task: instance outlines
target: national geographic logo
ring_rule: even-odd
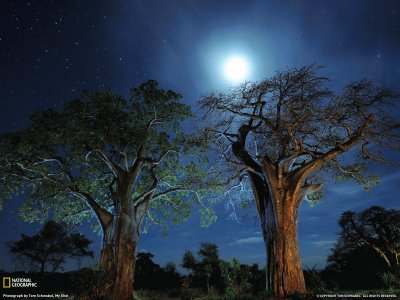
[[[3,288],[11,288],[11,277],[3,277]]]
[[[36,282],[32,282],[32,279],[30,278],[19,278],[3,277],[3,288],[9,288],[13,287],[14,288],[35,288],[37,287],[37,283]]]

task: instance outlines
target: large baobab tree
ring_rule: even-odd
[[[103,233],[100,267],[115,274],[113,298],[123,300],[132,298],[135,263],[135,254],[143,221],[149,220],[159,224],[163,215],[173,222],[187,218],[190,212],[191,200],[200,201],[202,192],[199,188],[200,176],[197,165],[199,161],[189,154],[195,152],[188,135],[181,130],[181,122],[192,116],[190,107],[181,102],[181,95],[169,90],[160,89],[155,81],[149,81],[132,89],[129,100],[110,91],[87,93],[80,99],[67,102],[61,111],[47,110],[33,114],[30,126],[26,129],[1,135],[0,146],[0,185],[2,200],[13,197],[16,193],[26,191],[29,195],[19,212],[26,221],[45,220],[50,212],[52,219],[73,223],[78,223],[91,216],[96,216]],[[203,206],[201,211],[210,217],[210,210]]]
[[[236,180],[249,180],[258,212],[267,254],[267,288],[280,298],[295,293],[302,293],[306,291],[298,247],[297,228],[299,207],[304,199],[314,200],[320,196],[323,176],[330,172],[340,177],[352,179],[368,187],[377,180],[368,174],[367,167],[370,162],[390,164],[390,149],[384,157],[383,147],[399,151],[399,127],[397,106],[398,94],[388,89],[377,86],[372,82],[366,80],[350,83],[340,93],[336,93],[328,88],[328,79],[317,74],[319,67],[307,66],[301,68],[278,72],[271,78],[254,83],[245,83],[225,93],[211,93],[205,96],[200,103],[209,123],[206,127],[204,137],[218,152],[219,167],[225,168],[226,172],[216,171],[222,176],[220,181],[233,187]]]

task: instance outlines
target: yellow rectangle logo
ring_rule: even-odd
[[[3,288],[11,288],[11,277],[3,277]]]

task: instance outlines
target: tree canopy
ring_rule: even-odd
[[[50,109],[32,114],[31,125],[26,129],[1,135],[0,144],[1,159],[0,166],[1,180],[0,184],[2,202],[20,192],[29,192],[29,197],[20,211],[22,218],[29,221],[42,221],[48,218],[50,211],[53,219],[73,223],[78,223],[93,216],[88,206],[95,211],[100,222],[107,223],[108,211],[119,208],[113,197],[119,175],[134,169],[139,161],[145,166],[129,199],[136,204],[141,203],[151,192],[153,193],[151,210],[158,210],[148,218],[156,223],[163,223],[160,213],[174,222],[188,217],[190,209],[189,199],[200,200],[200,197],[181,197],[198,183],[198,169],[190,157],[183,161],[180,155],[195,150],[188,143],[188,137],[179,126],[180,122],[192,116],[189,106],[179,102],[182,96],[174,92],[160,89],[155,81],[150,81],[132,89],[129,100],[108,90],[95,92],[85,92],[81,98],[67,102],[61,112]]]
[[[344,269],[349,262],[347,258],[352,252],[357,251],[362,247],[369,248],[371,252],[380,258],[381,265],[395,274],[400,275],[400,266],[399,262],[400,250],[400,210],[388,209],[378,206],[373,206],[358,213],[347,211],[342,214],[338,223],[341,228],[339,239],[333,250],[333,254],[329,259],[331,266],[340,269]]]
[[[48,221],[38,233],[32,236],[21,235],[21,240],[15,242],[10,245],[10,253],[20,262],[26,263],[30,269],[41,272],[42,273],[46,271],[54,272],[58,270],[62,270],[62,266],[71,258],[79,258],[85,256],[93,256],[93,252],[88,249],[91,243],[89,240],[79,233],[69,233],[62,225],[52,221]]]
[[[203,138],[211,143],[219,154],[218,159],[222,158],[225,165],[225,172],[215,170],[221,177],[226,179],[226,183],[235,184],[234,179],[243,179],[244,171],[250,171],[254,174],[261,174],[265,169],[262,161],[272,162],[270,172],[281,172],[289,177],[301,180],[299,199],[320,190],[321,175],[327,170],[338,179],[352,179],[368,188],[379,180],[368,171],[368,164],[372,162],[382,163],[386,165],[399,165],[390,151],[400,149],[399,140],[398,103],[399,93],[388,88],[383,87],[372,81],[364,80],[349,83],[341,92],[336,92],[329,88],[329,78],[319,75],[320,67],[311,65],[300,68],[280,71],[270,78],[254,83],[248,82],[233,88],[226,92],[212,92],[205,96],[200,103],[205,112],[206,125]],[[340,155],[351,150],[351,158]],[[315,194],[309,200],[317,199]],[[218,168],[224,165],[219,163]]]
[[[182,267],[190,270],[194,281],[194,284],[200,286],[206,286],[208,292],[210,289],[210,282],[214,284],[215,286],[220,287],[222,282],[220,266],[220,260],[218,248],[216,244],[208,242],[201,242],[197,255],[199,256],[195,256],[192,251],[188,250],[185,252],[182,258]]]
[[[341,92],[336,92],[329,88],[329,78],[319,75],[319,67],[311,65],[277,72],[272,77],[253,83],[244,83],[226,92],[211,92],[202,99],[200,103],[207,124],[204,129],[202,138],[207,141],[215,151],[215,160],[211,172],[221,183],[227,185],[227,192],[233,195],[248,188],[252,191],[258,214],[267,252],[267,287],[278,297],[286,297],[292,294],[306,292],[298,245],[297,230],[299,207],[304,199],[314,203],[322,198],[321,188],[326,178],[334,177],[341,180],[349,179],[363,185],[367,190],[379,180],[371,172],[370,165],[377,162],[386,165],[400,165],[393,154],[400,149],[400,125],[398,121],[399,112],[398,101],[400,93],[366,80],[349,83]],[[246,203],[250,203],[247,196]]]

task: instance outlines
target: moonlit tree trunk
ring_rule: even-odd
[[[136,260],[136,251],[140,236],[140,224],[147,209],[147,205],[143,204],[140,206],[135,207],[132,205],[128,206],[124,211],[114,216],[113,221],[109,224],[104,233],[102,250],[100,256],[100,268],[105,271],[114,276],[113,299],[119,299],[124,300],[133,298],[133,288]]]
[[[276,219],[276,223],[262,227],[266,244],[267,254],[268,289],[272,291],[277,297],[284,297],[296,293],[302,294],[306,292],[298,245],[297,232],[297,219],[291,211],[293,209],[289,208],[287,210],[269,217]]]
[[[102,224],[104,233],[103,242],[100,258],[100,268],[114,275],[113,293],[112,291],[113,299],[124,300],[133,299],[133,288],[136,260],[136,251],[140,235],[140,227],[145,214],[154,192],[145,193],[140,201],[134,202],[131,198],[132,187],[140,171],[140,164],[137,168],[125,173],[119,172],[116,191],[113,195],[113,199],[116,204],[116,213],[112,216],[112,220],[106,224]]]
[[[114,230],[113,221],[110,222],[110,223],[106,225],[105,229],[103,231],[103,241],[102,248],[100,254],[100,269],[113,273],[115,271],[114,266],[114,256],[113,247],[114,239],[113,241],[114,235]]]
[[[132,299],[134,275],[136,259],[136,249],[139,238],[139,234],[138,233],[139,229],[136,223],[128,215],[123,213],[118,219],[116,226],[117,226],[115,245],[115,265],[116,273],[114,286],[113,299],[119,299],[123,300]]]
[[[266,250],[266,289],[272,292],[276,297],[285,297],[297,293],[304,294],[306,290],[299,252],[297,234],[298,206],[289,203],[296,203],[291,195],[285,193],[281,194],[278,190],[274,190],[267,187],[259,176],[251,173],[249,175],[252,185],[260,218],[262,231]]]
[[[153,188],[147,193],[145,193],[140,201],[133,202],[131,198],[131,193],[132,187],[141,169],[142,165],[138,164],[137,168],[126,174],[118,180],[117,197],[117,214],[114,216],[115,220],[113,225],[115,228],[114,233],[115,237],[114,241],[115,273],[115,277],[113,299],[129,300],[133,298],[133,288],[136,260],[136,250],[140,235],[141,225],[143,219],[158,182],[155,176],[154,179]]]

